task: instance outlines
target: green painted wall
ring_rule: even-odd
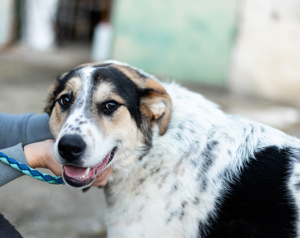
[[[112,51],[112,58],[118,60],[131,64],[146,71],[155,75],[165,77],[171,79],[182,80],[206,83],[218,85],[225,85],[226,83],[231,54],[237,27],[237,22],[238,0],[151,0],[147,1],[143,0],[115,0],[113,11],[114,35],[114,39]]]

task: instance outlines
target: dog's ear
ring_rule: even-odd
[[[159,128],[159,134],[162,135],[166,133],[171,116],[172,106],[172,102],[170,97],[164,88],[160,83],[155,80],[151,79],[147,79],[146,87],[142,91],[140,103],[140,109],[144,115],[148,118],[150,124],[157,123]]]
[[[50,87],[48,96],[46,100],[46,105],[44,109],[44,113],[45,111],[50,117],[55,104],[55,92],[57,88],[58,84],[59,84],[63,77],[66,73],[65,73],[61,75],[58,75],[56,78],[56,82]]]
[[[51,113],[53,109],[55,102],[55,97],[54,93],[56,86],[57,83],[56,83],[52,85],[49,91],[48,97],[47,97],[46,101],[46,105],[44,109],[44,113],[45,111],[50,117],[51,115]]]

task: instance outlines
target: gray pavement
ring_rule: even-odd
[[[27,238],[87,238],[106,237],[103,233],[105,229],[103,222],[103,218],[105,203],[103,191],[97,188],[90,189],[87,193],[61,185],[49,185],[35,180],[26,176],[22,177],[0,188],[0,212],[16,226],[20,233]],[[0,111],[11,113],[24,113],[31,112],[42,113],[49,88],[57,75],[64,72],[81,63],[89,62],[89,48],[82,46],[78,48],[69,48],[46,53],[35,52],[21,47],[17,47],[8,51],[0,52]],[[254,98],[245,97],[231,94],[226,90],[182,83],[186,86],[200,93],[219,104],[223,110],[230,113],[243,115],[281,129],[290,134],[300,136],[300,114],[298,109],[292,105],[286,105]]]

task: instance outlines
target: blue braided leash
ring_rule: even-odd
[[[30,167],[17,161],[14,159],[0,152],[0,161],[1,161],[15,169],[20,171],[25,174],[41,181],[43,181],[52,184],[65,184],[62,178],[63,177],[58,177],[46,174],[33,169]]]

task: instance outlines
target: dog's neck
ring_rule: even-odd
[[[184,89],[179,89],[184,92],[180,93],[188,104],[182,102],[182,98],[172,98],[173,104],[172,116],[166,133],[161,137],[156,129],[154,130],[152,138],[152,148],[144,156],[140,157],[134,153],[127,155],[132,163],[128,167],[118,168],[113,171],[108,184],[105,190],[108,204],[112,205],[118,203],[118,199],[128,197],[120,202],[125,205],[127,200],[130,205],[133,199],[132,194],[144,194],[146,188],[151,190],[151,186],[155,189],[158,187],[163,187],[167,182],[166,177],[171,173],[181,173],[181,164],[188,163],[187,161],[191,161],[190,156],[202,150],[207,143],[208,134],[213,126],[224,120],[224,114],[217,109],[214,105],[199,95],[187,93]],[[203,101],[203,111],[208,109],[212,113],[202,113],[201,107],[199,111],[191,111],[187,106],[191,105],[196,101]],[[170,85],[171,90],[180,90],[174,85]]]

